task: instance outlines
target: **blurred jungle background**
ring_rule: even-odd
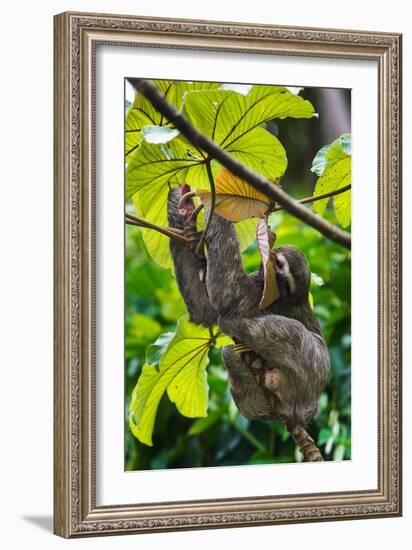
[[[153,435],[153,446],[148,446],[138,441],[131,432],[128,421],[131,394],[145,362],[147,348],[162,334],[176,331],[176,321],[187,312],[171,272],[158,266],[148,253],[138,227],[126,226],[125,335],[125,470],[132,470],[263,464],[301,461],[301,456],[289,434],[279,421],[250,421],[239,413],[229,394],[227,376],[218,349],[211,349],[207,376],[209,400],[207,417],[197,419],[186,418],[178,412],[175,405],[164,394],[158,410]],[[312,292],[314,310],[320,322],[330,353],[332,369],[329,381],[321,397],[319,413],[308,429],[326,460],[351,459],[351,275],[350,252],[329,240],[287,213],[277,212],[271,215],[270,222],[277,236],[276,245],[291,244],[296,246],[307,256],[312,272]],[[317,152],[324,146],[350,130],[350,90],[306,88],[299,95],[311,101],[319,117],[301,120],[290,118],[268,122],[267,129],[279,138],[287,152],[288,166],[281,182],[282,188],[296,199],[312,195],[317,175],[310,171]],[[245,269],[250,273],[260,268],[260,256],[255,243],[243,253]],[[333,209],[329,207],[326,216],[332,223],[337,223]],[[126,108],[130,105],[126,93]]]

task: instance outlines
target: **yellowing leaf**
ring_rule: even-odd
[[[221,169],[216,178],[216,189],[218,193],[233,195],[269,203],[270,199],[265,195],[256,189],[248,183],[240,178],[232,174],[227,168]]]
[[[264,274],[264,287],[261,300],[259,305],[259,309],[263,309],[267,307],[277,299],[280,294],[277,282],[274,260],[272,249],[275,240],[275,236],[267,225],[266,219],[261,219],[258,223],[256,237],[259,249],[262,259]]]
[[[218,174],[216,178],[216,201],[215,212],[225,219],[236,222],[255,217],[259,218],[263,216],[270,206],[271,202],[270,199],[240,178],[234,175],[227,169],[224,168]],[[196,192],[201,198],[203,203],[209,206],[210,202],[210,192],[202,189]]]

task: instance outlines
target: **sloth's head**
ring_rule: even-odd
[[[302,303],[307,301],[310,288],[311,274],[309,265],[303,253],[298,248],[288,245],[279,247],[275,249],[275,260],[276,276],[280,294],[279,302],[286,300],[290,303]]]

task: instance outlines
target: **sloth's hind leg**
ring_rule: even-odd
[[[242,357],[233,346],[228,346],[223,349],[222,354],[225,366],[228,372],[230,389],[233,398],[240,412],[246,417],[250,419],[270,419],[274,418],[274,413],[271,401],[256,380],[252,371]]]

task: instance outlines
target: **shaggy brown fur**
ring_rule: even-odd
[[[206,325],[215,323],[237,343],[245,344],[252,351],[238,352],[235,345],[225,347],[222,354],[229,376],[230,387],[233,398],[242,414],[251,419],[280,419],[291,430],[300,425],[305,425],[316,415],[320,395],[328,376],[330,368],[328,352],[318,323],[309,304],[310,270],[304,255],[294,247],[286,246],[276,249],[286,260],[296,286],[295,292],[284,295],[262,312],[259,307],[263,286],[262,275],[248,276],[243,269],[238,239],[233,224],[214,214],[206,239],[208,259],[197,259],[192,250],[177,242],[171,242],[171,248],[178,284],[193,322]],[[182,191],[174,190],[169,193],[169,223],[171,227],[183,228],[184,224],[177,206]],[[206,270],[206,285],[198,276]]]

